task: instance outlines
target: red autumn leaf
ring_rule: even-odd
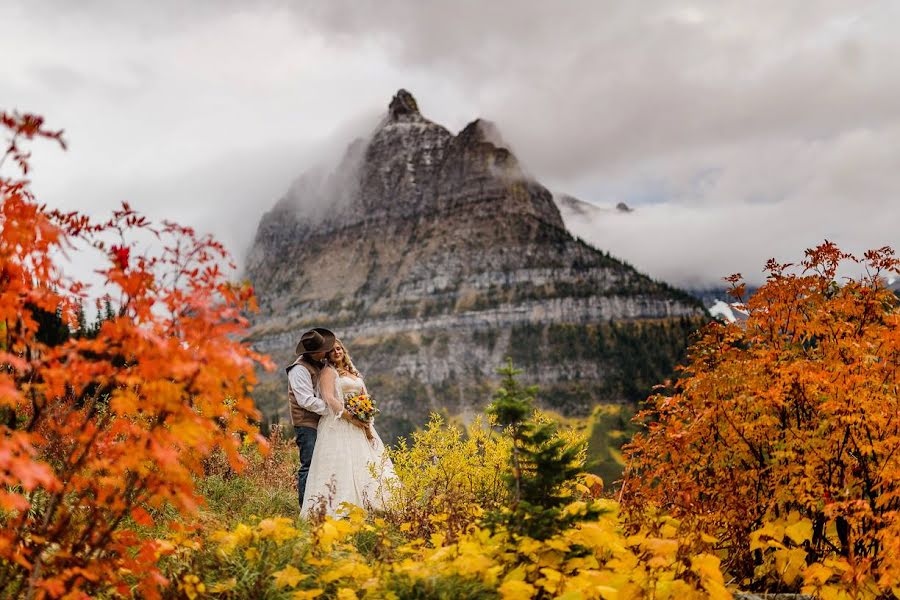
[[[137,524],[144,526],[151,526],[155,523],[152,517],[147,511],[140,507],[136,507],[131,510],[131,516]]]
[[[125,270],[129,267],[130,252],[130,248],[123,246],[113,245],[111,248],[111,256],[116,267],[121,270]]]

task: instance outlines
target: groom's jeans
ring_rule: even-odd
[[[299,450],[300,464],[297,477],[298,489],[298,502],[302,506],[303,499],[309,470],[316,441],[317,431],[315,428],[299,426],[294,426],[295,441]]]

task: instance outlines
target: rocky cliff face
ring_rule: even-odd
[[[392,99],[386,117],[369,139],[353,142],[334,172],[304,175],[261,220],[246,272],[259,294],[261,309],[250,336],[257,348],[287,362],[301,330],[312,325],[330,326],[345,340],[384,410],[381,427],[396,435],[416,425],[433,409],[465,414],[487,402],[494,369],[509,355],[528,368],[527,377],[542,384],[544,404],[569,413],[586,413],[597,400],[626,400],[618,351],[623,340],[637,340],[652,330],[660,340],[644,342],[677,349],[703,311],[697,302],[570,236],[550,191],[526,176],[492,124],[476,119],[456,135],[423,117],[414,98],[403,89]],[[280,373],[259,389],[259,405],[270,414],[286,402]],[[570,348],[579,339],[581,354]]]

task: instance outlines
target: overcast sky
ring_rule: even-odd
[[[577,225],[578,233],[654,276],[685,285],[712,283],[734,270],[756,279],[766,258],[800,259],[803,249],[828,238],[853,251],[900,242],[900,1],[604,2],[406,1],[234,2],[0,0],[0,107],[42,113],[52,126],[65,128],[71,149],[66,154],[48,144],[36,148],[34,187],[47,204],[103,214],[124,199],[151,216],[171,218],[216,233],[239,257],[252,239],[257,220],[299,174],[372,126],[398,87],[410,89],[426,116],[456,132],[477,115],[494,121],[529,172],[548,187],[605,206],[624,201],[637,211]]]

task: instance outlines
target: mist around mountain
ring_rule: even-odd
[[[701,303],[689,294],[640,273],[631,266],[575,236],[567,229],[562,211],[591,209],[574,199],[559,201],[548,189],[527,175],[493,123],[477,118],[456,134],[424,117],[411,93],[400,89],[370,137],[350,141],[337,167],[304,173],[261,219],[247,262],[247,273],[258,294],[261,310],[250,334],[255,346],[286,365],[303,330],[312,326],[330,326],[347,344],[382,409],[378,427],[390,438],[413,430],[434,410],[465,418],[479,411],[489,399],[497,369],[510,356],[530,383],[540,384],[540,404],[565,415],[588,416],[598,403],[631,403],[644,397],[655,384],[670,376],[692,333],[708,316]],[[266,377],[254,396],[268,418],[286,418],[283,373]],[[627,207],[612,210],[626,218]]]

